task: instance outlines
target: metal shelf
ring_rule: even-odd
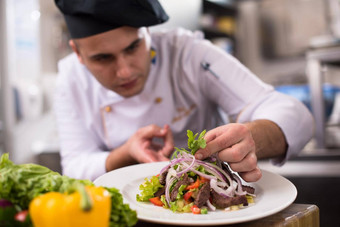
[[[306,59],[307,57],[307,66],[306,70],[308,78],[311,94],[311,104],[315,120],[315,129],[316,149],[326,149],[325,138],[325,131],[326,125],[324,109],[325,103],[324,105],[323,93],[322,88],[324,80],[324,73],[322,70],[322,66],[326,64],[331,64],[340,63],[340,46],[329,46],[331,47],[313,49],[307,52]]]

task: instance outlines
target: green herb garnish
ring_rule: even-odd
[[[172,156],[171,159],[177,158],[177,155],[180,153],[185,152],[194,155],[198,149],[199,150],[201,148],[205,148],[206,146],[206,140],[203,138],[206,132],[206,130],[203,130],[199,135],[197,134],[199,133],[193,134],[194,133],[190,130],[187,130],[188,142],[188,149],[190,149],[190,151],[189,151],[184,148],[179,148],[175,147],[175,151]],[[196,138],[198,136],[198,138],[197,140]]]

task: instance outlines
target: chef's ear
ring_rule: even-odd
[[[69,39],[69,44],[73,51],[74,52],[77,54],[78,59],[80,62],[80,63],[84,64],[84,63],[80,54],[79,48],[75,40],[71,39],[70,41]]]

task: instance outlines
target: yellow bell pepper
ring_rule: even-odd
[[[29,205],[29,211],[34,227],[61,227],[59,226],[68,227],[109,227],[109,222],[111,207],[111,198],[109,192],[102,187],[88,186],[82,186],[74,192],[70,194],[64,194],[57,192],[51,192],[38,196],[31,201]]]

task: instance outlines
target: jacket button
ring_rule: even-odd
[[[156,97],[154,102],[157,104],[161,103],[162,102],[162,98],[161,97],[157,97],[157,99]]]
[[[107,113],[112,111],[112,108],[110,106],[106,106],[105,109],[105,110]]]

